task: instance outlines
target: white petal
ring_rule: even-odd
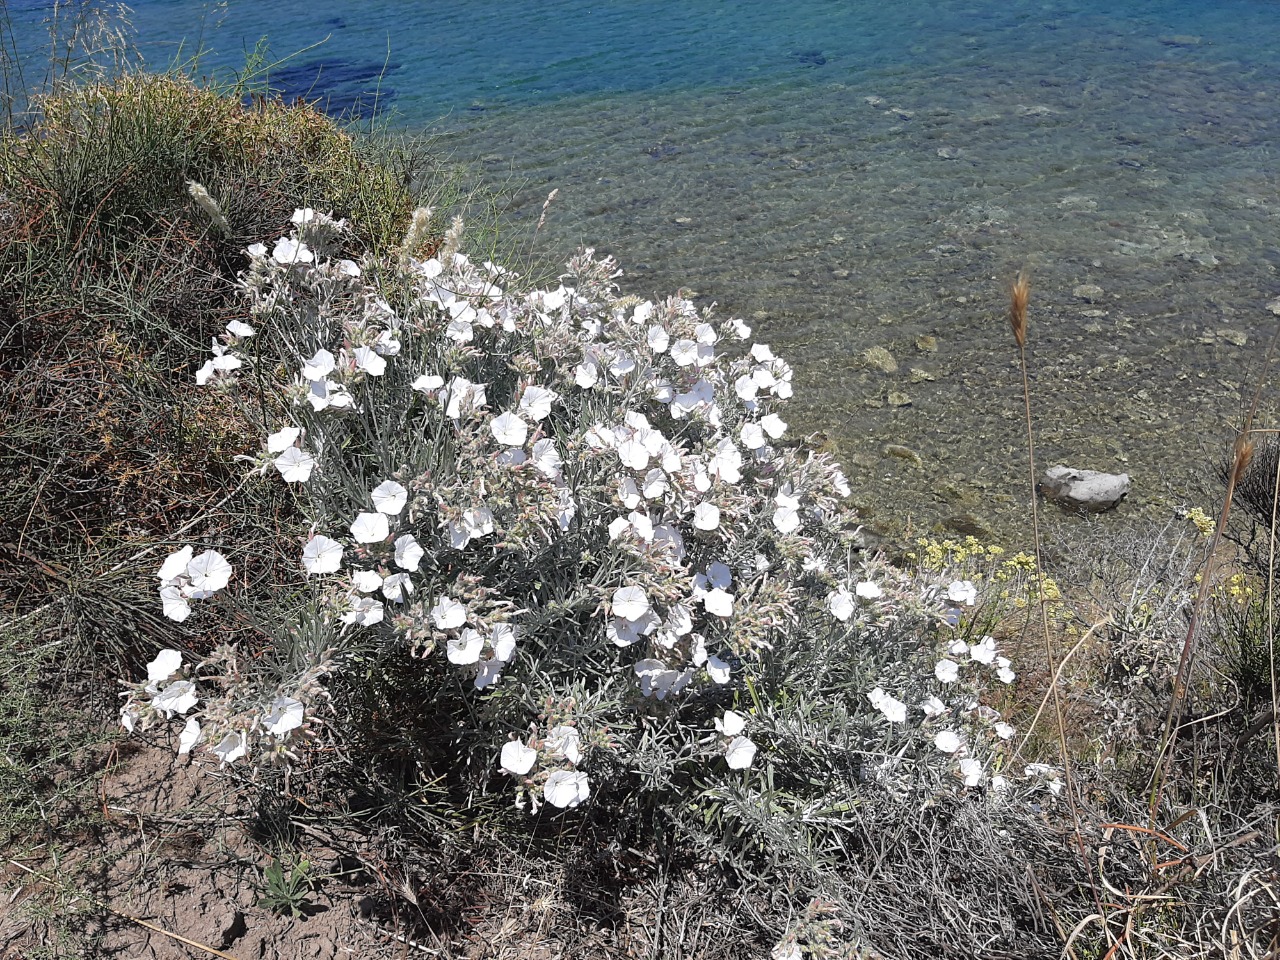
[[[484,646],[484,636],[475,630],[470,628],[465,628],[456,636],[452,636],[447,640],[446,653],[449,662],[460,665],[470,665],[478,662]],[[461,609],[461,605],[454,604]]]
[[[340,567],[344,549],[341,544],[323,535],[315,535],[306,545],[303,552],[302,561],[307,573],[312,575],[336,572]]]
[[[437,628],[443,630],[449,630],[459,628],[466,622],[467,610],[463,605],[448,597],[442,597],[430,611],[431,617]]]
[[[282,696],[276,698],[272,704],[271,710],[263,720],[263,725],[268,732],[278,738],[283,738],[291,731],[300,727],[304,719],[304,707],[301,702],[293,698]]]
[[[715,530],[720,524],[720,510],[716,505],[709,503],[701,503],[693,510],[693,524],[695,528],[705,531]]]
[[[704,606],[708,613],[721,617],[731,617],[733,612],[733,596],[725,591],[717,588],[706,593],[702,598]]]
[[[187,755],[200,739],[201,729],[199,722],[194,718],[188,718],[179,738],[178,756]]]
[[[232,572],[232,567],[221,554],[213,550],[208,550],[193,558],[187,565],[187,574],[194,590],[203,592],[212,593],[225,587],[229,582]]]
[[[406,534],[397,538],[395,542],[395,561],[398,566],[407,571],[414,572],[419,569],[420,562],[425,553],[412,534]]]
[[[193,556],[193,547],[187,546],[170,555],[164,562],[157,573],[157,577],[165,584],[186,573],[187,567]]]
[[[212,752],[219,757],[222,763],[230,763],[244,756],[246,752],[246,744],[244,736],[238,733],[228,733],[219,744],[212,748]]]
[[[531,770],[537,759],[537,751],[518,741],[508,741],[502,748],[500,755],[500,767],[505,771],[516,776],[523,776]]]
[[[386,515],[381,513],[361,512],[349,527],[355,542],[365,544],[383,542],[389,535],[389,527]]]
[[[612,599],[612,607],[614,615],[631,622],[637,621],[650,610],[650,603],[643,589],[636,586],[618,588],[614,593]]]
[[[747,717],[732,710],[726,710],[722,719],[715,720],[715,727],[718,732],[729,737],[734,737],[740,734],[745,728]]]
[[[726,747],[725,756],[730,769],[745,769],[751,766],[757,751],[756,745],[748,738],[744,736],[737,736]]]
[[[957,752],[961,746],[961,741],[958,735],[954,731],[948,730],[942,730],[935,737],[934,742],[936,749],[942,752],[951,754]]]
[[[160,593],[164,616],[176,622],[184,622],[189,616],[191,612],[190,606],[179,587],[171,585],[160,588]]]
[[[301,429],[297,427],[285,427],[267,437],[266,445],[268,453],[281,453],[293,445],[301,434]]]
[[[495,418],[490,425],[493,435],[498,442],[506,446],[517,447],[522,446],[527,438],[528,426],[523,420],[512,412],[508,411]]]
[[[179,651],[172,649],[163,649],[148,665],[148,682],[153,684],[166,681],[182,667],[182,656]]]
[[[404,508],[407,502],[407,489],[396,481],[386,480],[373,489],[371,496],[376,511],[389,515],[398,515]]]
[[[315,461],[310,453],[295,446],[288,446],[274,461],[274,465],[286,482],[291,483],[305,482],[309,480],[315,466]]]
[[[589,781],[585,773],[578,771],[555,771],[549,776],[544,788],[544,796],[547,802],[560,809],[575,807],[587,799],[590,793]]]

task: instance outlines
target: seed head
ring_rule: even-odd
[[[1021,348],[1025,347],[1027,324],[1027,309],[1030,291],[1029,278],[1025,270],[1021,270],[1011,286],[1010,291],[1010,304],[1009,320],[1017,345]]]

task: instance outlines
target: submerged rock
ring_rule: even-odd
[[[1055,501],[1066,507],[1086,512],[1097,513],[1114,508],[1129,492],[1131,484],[1128,474],[1111,474],[1088,470],[1082,470],[1059,465],[1047,469],[1040,485],[1040,492],[1047,498]]]

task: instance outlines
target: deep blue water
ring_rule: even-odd
[[[794,420],[828,438],[847,464],[863,504],[892,525],[976,522],[1000,530],[1022,517],[1017,392],[1003,320],[1003,285],[1021,265],[1031,265],[1033,365],[1043,460],[1134,474],[1129,514],[1157,516],[1204,496],[1199,483],[1249,397],[1277,316],[1266,306],[1280,296],[1280,129],[1280,4],[1272,0],[1197,2],[1046,0],[791,0],[787,3],[635,0],[540,0],[275,4],[137,0],[131,17],[136,48],[153,68],[201,53],[199,70],[231,77],[264,37],[271,86],[286,96],[319,99],[337,114],[376,101],[396,125],[437,133],[439,147],[506,199],[507,231],[527,237],[549,190],[560,190],[537,249],[558,256],[585,242],[617,255],[629,290],[651,296],[683,286],[741,316],[798,367]],[[8,3],[15,45],[37,50],[48,3]],[[886,373],[864,359],[872,345],[890,350],[898,369]],[[882,455],[887,442],[916,448],[924,465]]]

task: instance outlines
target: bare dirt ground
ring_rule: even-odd
[[[262,867],[271,860],[270,846],[249,836],[235,788],[174,754],[170,746],[123,741],[101,758],[104,769],[98,799],[106,821],[96,830],[59,838],[57,851],[48,843],[18,862],[37,871],[33,876],[11,861],[6,863],[5,886],[11,894],[0,907],[0,957],[73,956],[129,957],[139,960],[186,960],[193,957],[282,958],[389,957],[402,955],[405,947],[360,911],[359,874],[334,876],[338,856],[314,843],[318,870],[328,881],[306,894],[305,916],[297,918],[257,905],[263,888]]]
[[[551,960],[556,957],[652,955],[654,931],[636,917],[632,904],[585,904],[566,893],[568,876],[532,876],[516,858],[476,856],[474,843],[467,858],[432,873],[428,861],[389,863],[381,839],[353,833],[331,837],[241,789],[198,762],[175,756],[174,745],[129,739],[106,745],[86,763],[97,776],[97,792],[83,790],[80,809],[65,809],[49,823],[49,835],[5,852],[0,877],[0,960],[88,957],[164,960],[221,957],[233,960],[440,957]],[[262,905],[265,869],[284,848],[308,859],[314,884],[300,892],[300,917]]]

